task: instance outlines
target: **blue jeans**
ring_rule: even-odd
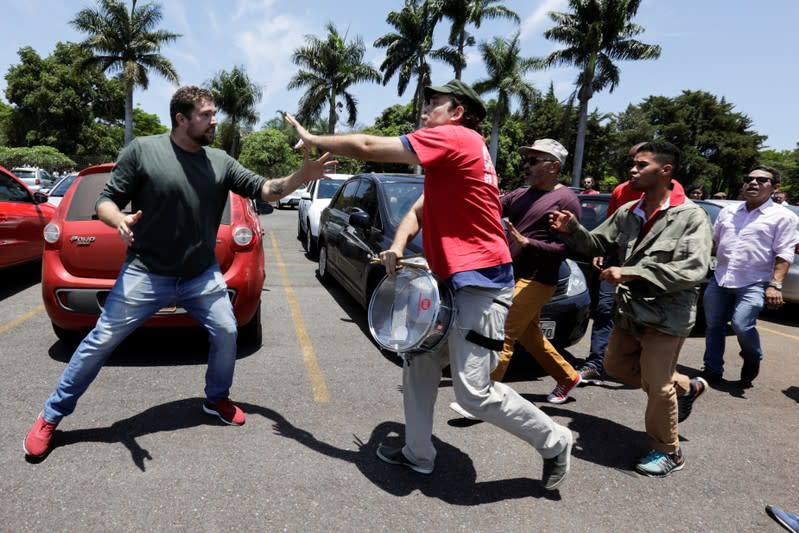
[[[46,402],[43,414],[46,421],[56,423],[73,412],[78,400],[87,389],[115,348],[139,326],[161,308],[175,303],[189,312],[209,333],[209,351],[205,393],[209,401],[214,402],[228,397],[233,378],[236,354],[237,326],[224,279],[216,263],[200,274],[190,279],[154,274],[125,263],[109,295],[96,325],[74,352],[55,389]]]
[[[597,296],[597,302],[592,315],[593,320],[589,355],[584,365],[590,365],[601,374],[604,370],[604,360],[610,334],[614,324],[616,286],[600,280]],[[619,260],[616,252],[611,252],[606,255],[603,261],[603,269],[619,265]]]
[[[707,370],[716,373],[723,373],[725,344],[725,329],[727,321],[731,321],[733,329],[741,349],[740,354],[745,361],[758,362],[763,358],[759,335],[756,329],[756,320],[764,306],[766,282],[760,283],[738,288],[720,288],[712,275],[705,290],[703,302],[706,324],[706,346],[704,356],[704,365]]]

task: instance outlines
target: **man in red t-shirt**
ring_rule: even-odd
[[[375,161],[421,165],[425,170],[424,192],[400,223],[391,247],[379,255],[388,273],[392,274],[408,242],[424,227],[423,244],[426,258],[432,272],[451,286],[454,294],[455,320],[444,347],[435,353],[404,357],[403,370],[403,395],[406,423],[404,447],[394,448],[381,444],[376,453],[385,462],[406,466],[419,473],[432,474],[436,455],[432,440],[433,411],[443,367],[449,362],[456,401],[478,418],[494,424],[531,444],[543,457],[543,486],[554,490],[568,474],[573,436],[568,428],[561,426],[506,384],[491,381],[490,372],[497,362],[504,338],[504,324],[512,299],[514,282],[512,262],[502,224],[497,175],[482,135],[478,131],[486,113],[485,106],[475,91],[461,80],[453,80],[442,86],[425,88],[425,104],[422,110],[423,128],[407,135],[392,138],[358,134],[331,136],[312,136],[288,114],[286,120],[294,126],[304,144],[347,157]]]

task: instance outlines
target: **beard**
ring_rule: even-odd
[[[199,133],[190,131],[188,135],[194,142],[201,146],[206,146],[211,144],[215,139],[215,128],[207,128],[205,131]]]

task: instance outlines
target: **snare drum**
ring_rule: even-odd
[[[440,281],[424,267],[405,267],[393,275],[389,275],[382,279],[373,293],[368,310],[368,319],[370,331],[374,339],[381,347],[398,353],[429,352],[436,350],[445,339],[455,317],[452,292],[446,284]]]

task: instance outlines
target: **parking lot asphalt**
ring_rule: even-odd
[[[58,341],[42,308],[38,264],[4,271],[0,287],[0,403],[6,411],[0,433],[0,531],[432,531],[765,532],[782,530],[763,511],[768,503],[799,513],[799,313],[794,307],[761,318],[759,325],[766,356],[754,388],[742,391],[729,382],[713,388],[697,401],[691,417],[679,427],[687,466],[666,479],[644,478],[632,472],[633,461],[647,450],[643,427],[645,394],[613,382],[578,389],[567,403],[555,406],[544,402],[555,383],[524,361],[513,361],[510,378],[513,387],[576,434],[571,473],[558,492],[540,488],[541,459],[527,444],[488,424],[463,421],[446,407],[454,397],[449,379],[442,380],[434,423],[435,442],[439,453],[434,474],[426,476],[380,462],[373,454],[379,442],[400,443],[403,429],[399,360],[377,348],[370,338],[365,313],[339,286],[322,286],[296,238],[296,210],[276,211],[261,217],[266,233],[267,278],[263,298],[264,346],[239,354],[232,396],[248,415],[244,427],[227,427],[201,411],[207,348],[202,331],[139,331],[120,346],[69,417],[57,429],[54,449],[45,460],[32,465],[23,458],[22,441],[68,360],[72,349]],[[679,368],[692,376],[700,370],[704,338],[690,337],[683,348]],[[728,378],[735,379],[741,366],[733,336],[727,338]],[[564,353],[578,361],[587,355],[587,337]]]

